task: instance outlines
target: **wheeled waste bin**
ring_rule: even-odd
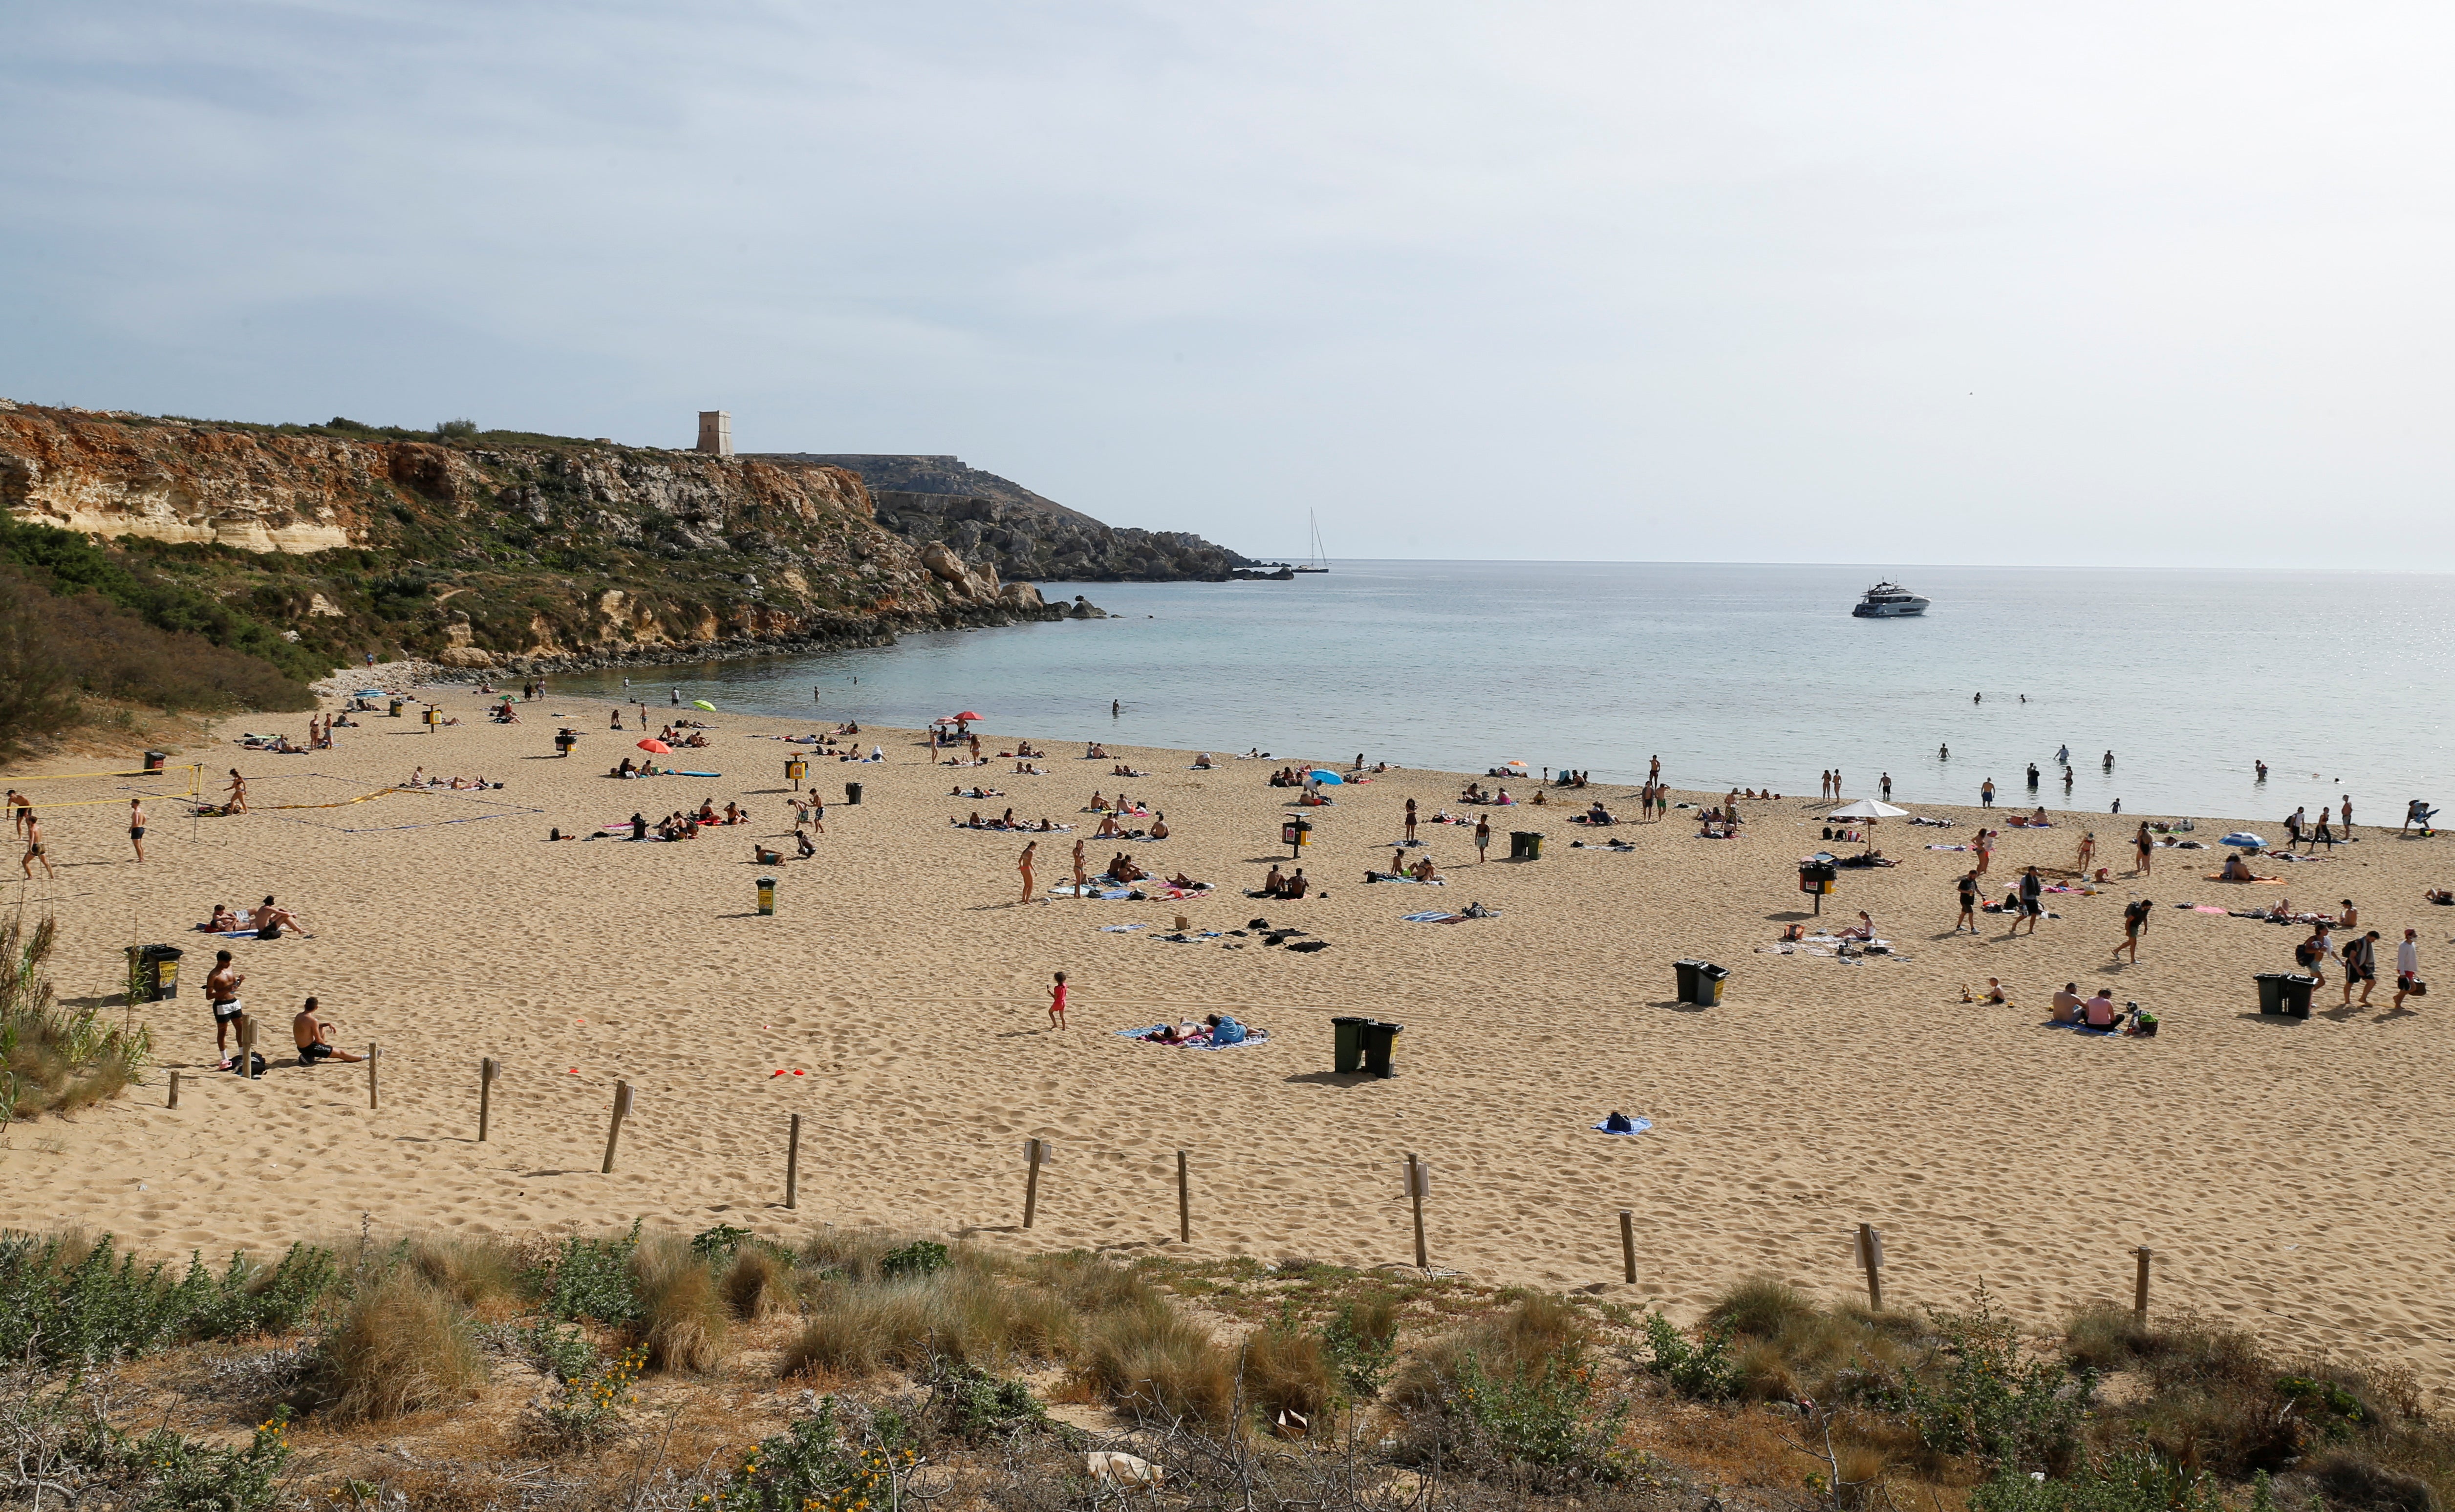
[[[849,781],[844,784],[845,794],[845,802],[849,805],[857,805],[862,802],[862,783]]]
[[[1545,837],[1542,832],[1512,832],[1510,858],[1513,860],[1534,860],[1540,858],[1542,842]]]
[[[2283,1015],[2285,1011],[2284,982],[2289,974],[2280,972],[2255,973],[2260,1013],[2263,1015]]]
[[[1403,1031],[1403,1025],[1386,1021],[1369,1020],[1358,1029],[1364,1054],[1364,1071],[1374,1077],[1387,1079],[1392,1076],[1392,1058],[1395,1037]]]
[[[1342,1016],[1332,1018],[1334,1038],[1333,1070],[1336,1074],[1352,1074],[1360,1070],[1363,1064],[1363,1048],[1362,1028],[1373,1021],[1364,1017]]]
[[[2313,976],[2296,973],[2286,975],[2282,985],[2283,997],[2283,1012],[2291,1017],[2306,1018],[2310,1016],[2312,991],[2319,985],[2319,979]]]
[[[184,953],[179,947],[156,943],[124,948],[132,963],[132,996],[136,1001],[150,1002],[176,998],[178,963]]]
[[[1694,1003],[1696,999],[1699,970],[1704,963],[1694,959],[1682,959],[1674,962],[1676,980],[1676,1000],[1683,1003]]]
[[[1715,1006],[1720,1002],[1724,984],[1730,975],[1729,969],[1708,962],[1698,962],[1697,994],[1690,1000],[1701,1006]]]

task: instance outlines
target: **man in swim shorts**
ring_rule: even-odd
[[[216,1036],[217,1069],[226,1070],[232,1067],[228,1042],[235,1027],[243,1022],[243,1005],[239,992],[246,978],[234,970],[232,953],[226,949],[217,952],[215,964],[205,979],[205,994],[213,1018]]]
[[[129,834],[137,858],[141,863],[146,859],[143,845],[143,840],[148,824],[148,818],[139,799],[132,799],[129,822]]]
[[[317,1013],[318,999],[309,996],[294,1020],[294,1039],[297,1049],[301,1065],[312,1065],[326,1059],[343,1062],[358,1062],[366,1058],[336,1048],[332,1042],[332,1025],[321,1020]]]
[[[43,863],[48,877],[56,880],[56,872],[48,858],[39,820],[32,809],[29,807],[23,810],[23,828],[28,849],[21,860],[21,867],[27,878],[30,879],[31,866],[37,859]]]
[[[273,895],[268,895],[258,908],[254,911],[251,922],[257,932],[259,938],[270,940],[278,939],[284,926],[307,937],[314,937],[291,911],[276,907]]]

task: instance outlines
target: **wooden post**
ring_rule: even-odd
[[[1187,1152],[1180,1150],[1176,1152],[1180,1230],[1180,1242],[1189,1243],[1189,1182]]]
[[[242,1013],[239,1022],[238,1037],[241,1054],[241,1069],[244,1079],[255,1080],[254,1060],[254,1049],[257,1038],[257,1027],[253,1016]]]
[[[2135,1251],[2137,1262],[2134,1309],[2137,1320],[2144,1324],[2148,1315],[2152,1249],[2142,1245]]]
[[[788,1210],[797,1209],[799,1151],[802,1122],[801,1116],[797,1113],[790,1116],[784,1199],[783,1206]]]
[[[615,1095],[608,1139],[601,1167],[601,1174],[611,1174],[614,1170],[619,1134],[624,1120],[632,1109],[634,1090],[626,1080],[618,1080]]]
[[[1858,1230],[1859,1258],[1865,1270],[1871,1309],[1879,1313],[1883,1309],[1880,1271],[1882,1264],[1880,1236],[1870,1224],[1860,1223]]]
[[[1026,1229],[1032,1227],[1036,1217],[1037,1189],[1044,1154],[1044,1142],[1036,1139],[1026,1139],[1027,1173],[1025,1201],[1022,1226]]]
[[[377,1073],[377,1064],[379,1058],[379,1046],[371,1040],[366,1059],[371,1111],[379,1108],[379,1094]]]
[[[1619,1224],[1623,1256],[1624,1279],[1627,1283],[1633,1284],[1637,1279],[1633,1220],[1633,1211],[1624,1209],[1619,1211]]]
[[[480,1096],[478,1142],[486,1142],[489,1135],[491,1105],[491,1087],[499,1075],[499,1064],[494,1058],[480,1058]]]
[[[1410,1152],[1407,1157],[1409,1193],[1412,1210],[1415,1264],[1418,1269],[1429,1269],[1423,1214],[1423,1199],[1427,1184],[1426,1172],[1416,1154]]]
[[[180,1071],[174,1069],[169,1072],[169,1082],[167,1107],[175,1110],[179,1104]]]

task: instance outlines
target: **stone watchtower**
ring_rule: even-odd
[[[699,413],[698,452],[721,456],[731,456],[734,451],[730,430],[730,417],[727,412],[715,411]]]

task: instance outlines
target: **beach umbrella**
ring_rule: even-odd
[[[637,742],[638,747],[652,754],[670,754],[672,748],[664,742],[651,737]]]
[[[716,707],[712,703],[702,700],[694,700],[692,706],[707,712],[717,712]]]
[[[1337,773],[1325,769],[1315,769],[1309,774],[1309,779],[1314,782],[1329,785],[1343,785],[1343,779]]]
[[[985,716],[976,712],[967,712],[948,716],[954,720],[960,722],[975,722],[983,720]]]
[[[1830,818],[1875,818],[1906,816],[1909,811],[1872,799],[1861,799],[1830,811],[1826,816]]]

